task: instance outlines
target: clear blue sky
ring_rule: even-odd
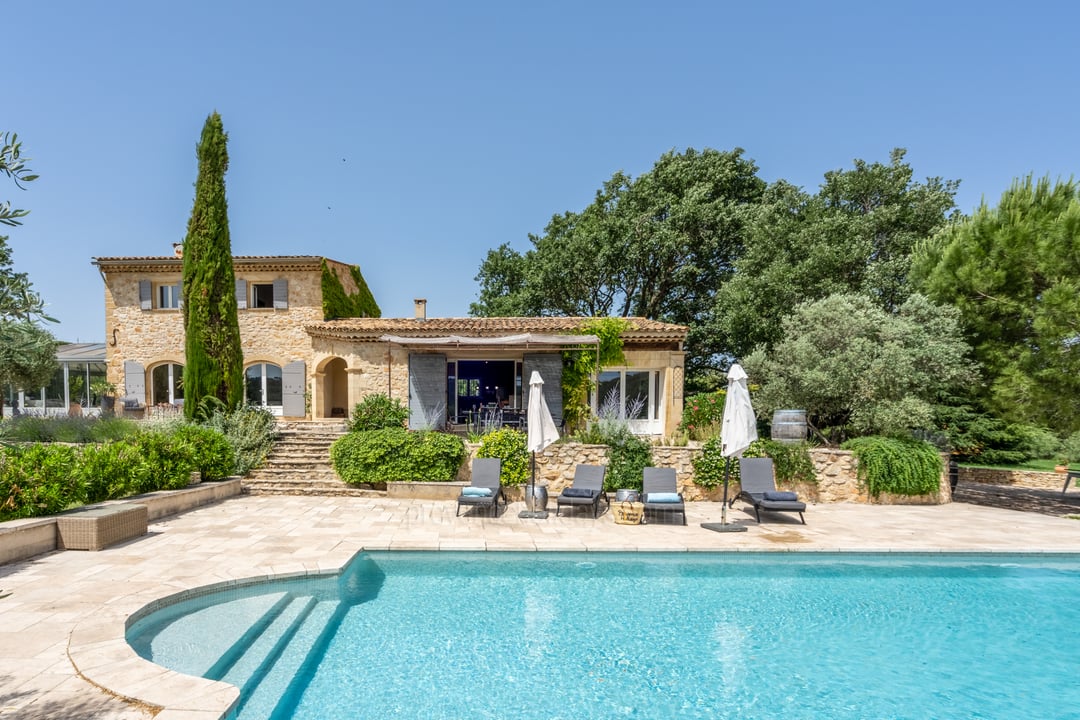
[[[314,254],[359,264],[386,317],[411,316],[413,297],[427,297],[429,316],[463,316],[478,292],[474,276],[487,251],[505,242],[524,252],[553,214],[585,207],[598,187],[618,169],[638,176],[667,150],[743,147],[767,181],[783,178],[814,191],[827,170],[850,167],[854,158],[885,162],[892,147],[906,147],[917,176],[962,180],[957,205],[968,213],[984,198],[993,205],[1014,178],[1030,173],[1068,178],[1080,167],[1080,95],[1076,91],[1080,10],[1074,2],[748,2],[571,1],[537,2],[157,2],[8,0],[3,4],[4,64],[0,129],[17,130],[40,178],[25,192],[0,179],[0,197],[32,211],[24,226],[8,231],[17,269],[28,272],[61,323],[53,332],[63,340],[104,341],[103,287],[91,257],[168,254],[185,233],[196,173],[195,145],[207,114],[218,109],[230,138],[229,217],[234,254]]]

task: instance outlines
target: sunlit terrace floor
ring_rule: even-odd
[[[1046,514],[959,503],[941,506],[814,505],[808,509],[805,527],[794,516],[774,515],[759,526],[738,503],[728,519],[750,525],[747,533],[721,534],[702,529],[699,523],[720,521],[720,503],[689,503],[688,526],[661,523],[635,526],[615,525],[609,512],[596,520],[583,513],[544,520],[519,519],[520,502],[493,519],[471,512],[455,518],[455,502],[355,498],[245,496],[153,523],[147,536],[98,552],[57,552],[0,567],[0,588],[12,595],[0,601],[0,717],[114,720],[155,717],[168,720],[218,717],[206,708],[227,706],[230,689],[162,670],[136,657],[123,640],[124,618],[153,599],[188,588],[245,577],[339,567],[359,549],[606,551],[1015,551],[1080,553],[1080,521]],[[1080,513],[1080,493],[1073,492],[1059,506]]]

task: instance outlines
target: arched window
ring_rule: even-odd
[[[249,367],[246,371],[246,398],[247,402],[255,405],[272,408],[282,408],[282,371],[280,366],[269,363],[259,363]]]
[[[182,404],[184,395],[183,388],[183,365],[171,363],[155,366],[151,371],[151,397],[153,405],[169,404],[173,405]]]

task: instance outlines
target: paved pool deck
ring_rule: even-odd
[[[97,552],[55,552],[0,567],[0,604],[0,718],[87,720],[209,720],[218,718],[237,695],[233,687],[165,670],[137,657],[124,641],[125,619],[150,601],[188,589],[258,576],[336,570],[360,549],[504,551],[827,551],[1080,553],[1080,520],[959,503],[936,506],[811,505],[805,526],[793,515],[771,515],[759,526],[739,503],[729,514],[729,520],[748,525],[748,532],[720,534],[701,528],[699,523],[720,521],[721,503],[688,503],[688,526],[655,522],[640,526],[616,525],[608,512],[596,520],[584,513],[541,520],[518,518],[522,503],[513,503],[495,519],[471,512],[455,518],[456,502],[356,498],[243,496],[152,523],[146,536]]]

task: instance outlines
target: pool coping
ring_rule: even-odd
[[[225,720],[238,704],[240,690],[231,684],[183,674],[155,664],[137,655],[126,639],[126,629],[146,614],[196,595],[278,579],[338,575],[359,552],[518,552],[653,553],[658,554],[701,553],[731,555],[764,554],[927,555],[978,555],[983,556],[1080,557],[1080,552],[1030,549],[1015,551],[994,551],[983,549],[945,549],[938,547],[922,549],[826,548],[743,548],[723,549],[669,548],[649,550],[633,550],[605,548],[587,550],[529,549],[509,545],[478,550],[450,550],[434,546],[403,549],[386,546],[374,546],[337,551],[314,565],[283,566],[267,573],[227,578],[217,582],[172,587],[134,593],[107,607],[93,617],[75,625],[69,636],[67,654],[78,676],[107,693],[130,703],[157,709],[154,720]]]

